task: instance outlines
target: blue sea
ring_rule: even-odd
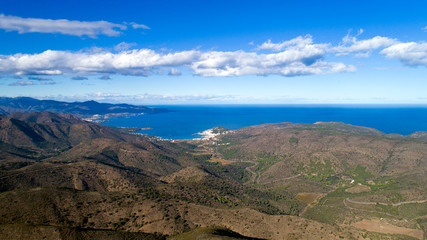
[[[108,121],[102,124],[111,126],[124,127],[152,128],[149,130],[143,130],[139,132],[145,134],[170,139],[191,139],[200,137],[197,133],[217,126],[221,126],[231,129],[236,129],[249,126],[267,123],[289,122],[298,123],[314,123],[319,121],[328,122],[342,122],[354,125],[369,127],[377,129],[385,133],[395,133],[407,135],[417,131],[427,131],[427,105],[313,105],[235,105],[175,106],[151,106],[154,107],[167,108],[170,112],[137,116],[126,118],[108,119]]]

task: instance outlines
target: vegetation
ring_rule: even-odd
[[[198,228],[189,232],[183,233],[176,236],[171,237],[172,240],[183,240],[204,239],[228,239],[255,240],[259,238],[253,238],[244,236],[238,233],[234,232],[229,229],[222,227],[206,227],[204,228]]]
[[[298,138],[294,137],[292,137],[289,139],[289,143],[294,144],[298,144],[299,141]]]
[[[326,159],[322,161],[315,161],[311,159],[310,160],[309,165],[305,166],[301,164],[297,167],[299,171],[305,173],[304,178],[316,181],[328,183],[326,184],[332,184],[334,180],[338,179],[333,177],[335,174],[334,167],[331,161],[327,159]]]
[[[264,153],[259,153],[257,157],[257,161],[258,163],[255,169],[257,171],[263,172],[264,171],[276,163],[282,161],[286,158],[286,155],[281,157]]]
[[[298,124],[285,123],[251,127],[232,131],[218,127],[213,130],[219,134],[215,140],[169,141],[147,136],[139,136],[115,129],[83,121],[75,117],[50,113],[31,113],[0,117],[0,238],[16,239],[29,232],[43,239],[43,233],[67,235],[80,239],[143,239],[190,239],[201,236],[222,239],[254,239],[239,234],[269,239],[311,239],[321,237],[325,239],[346,239],[379,238],[402,239],[413,235],[387,235],[369,232],[351,226],[364,220],[397,228],[415,232],[426,231],[426,190],[425,159],[427,152],[427,141],[387,136],[375,130],[338,123]],[[207,226],[230,226],[228,228]]]
[[[24,112],[27,113],[37,111],[48,111],[65,114],[73,114],[82,117],[103,117],[124,116],[132,114],[153,113],[165,112],[167,109],[158,109],[149,107],[124,104],[117,104],[99,103],[94,101],[78,102],[71,102],[73,103],[50,100],[42,100],[26,97],[9,98],[5,97],[0,97],[0,112],[7,114]]]
[[[217,134],[223,133],[228,131],[229,129],[219,126],[220,127],[215,127],[212,129],[212,133]]]
[[[352,176],[356,182],[366,183],[366,181],[373,178],[375,176],[366,170],[368,168],[358,165],[352,170],[348,170],[347,173],[348,174]]]

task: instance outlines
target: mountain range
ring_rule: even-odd
[[[17,98],[0,97],[0,114],[9,114],[19,112],[28,113],[38,111],[48,111],[57,113],[70,114],[83,118],[98,118],[119,117],[133,115],[166,112],[166,109],[155,108],[125,104],[120,104],[100,103],[95,101],[77,102],[64,102],[52,100],[40,100],[28,97],[15,97]]]
[[[340,123],[297,124],[293,123],[266,124],[233,130],[218,127],[212,130],[217,136],[208,140],[187,140],[175,141],[133,134],[122,129],[94,124],[71,115],[44,112],[16,113],[0,116],[0,238],[5,239],[276,239],[424,239],[427,225],[426,197],[427,142],[421,133],[405,137],[384,134],[377,130]]]

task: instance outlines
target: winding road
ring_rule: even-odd
[[[255,172],[252,168],[257,168],[255,167],[259,164],[257,161],[254,165],[246,167],[245,169],[249,172],[251,173],[251,179],[244,184],[247,185],[251,183],[255,183],[259,184],[260,173]],[[253,162],[248,161],[244,161],[244,162],[253,163]]]

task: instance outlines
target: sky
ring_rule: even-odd
[[[427,1],[421,1],[268,1],[221,1],[146,1],[40,0],[36,1],[2,0],[0,4],[0,96],[12,97],[21,96],[68,101],[94,100],[104,102],[155,105],[182,104],[427,104]]]

